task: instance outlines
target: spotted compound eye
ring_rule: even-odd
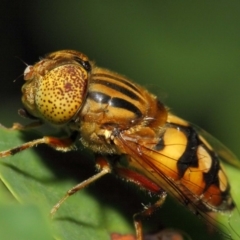
[[[35,99],[36,106],[42,118],[53,124],[58,124],[56,125],[64,124],[70,121],[77,113],[80,109],[84,100],[86,94],[87,86],[88,75],[85,69],[80,66],[73,64],[67,64],[55,68],[51,70],[38,81],[38,86],[36,90],[36,94]]]

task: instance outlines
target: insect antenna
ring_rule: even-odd
[[[16,56],[14,57],[18,59],[27,67],[30,65],[28,64],[22,59],[18,56]],[[18,79],[24,75],[24,73],[21,73],[20,75],[13,80],[13,82],[16,82]]]

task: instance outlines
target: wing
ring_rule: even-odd
[[[228,163],[235,167],[239,168],[240,170],[240,160],[223,144],[217,139],[207,132],[199,127],[193,124],[191,124],[196,130],[199,134],[201,136],[211,145],[214,150],[223,161]]]
[[[228,213],[234,209],[235,205],[230,193],[230,186],[226,175],[221,166],[219,156],[227,158],[235,156],[225,148],[221,150],[221,144],[217,143],[212,140],[215,144],[219,144],[216,153],[209,142],[204,138],[206,133],[202,133],[200,128],[194,127],[183,120],[177,118],[174,120],[180,120],[174,122],[173,118],[167,124],[164,131],[157,141],[151,137],[146,136],[142,133],[140,134],[126,131],[119,134],[114,143],[121,148],[121,151],[127,153],[129,160],[129,167],[140,173],[149,179],[169,193],[175,198],[195,213],[203,217],[208,222],[215,225],[216,221],[209,213],[214,212]]]

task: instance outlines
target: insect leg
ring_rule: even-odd
[[[0,127],[4,128],[8,130],[26,130],[36,128],[42,126],[44,124],[42,120],[33,116],[24,109],[19,109],[18,112],[19,115],[24,118],[29,119],[35,120],[35,121],[30,123],[26,125],[23,125],[19,123],[13,123],[12,127],[9,128],[4,126],[5,125],[0,124]]]
[[[154,211],[155,211],[160,207],[161,207],[163,203],[164,203],[167,196],[166,192],[164,191],[163,190],[161,194],[159,194],[159,199],[152,205],[144,207],[144,208],[141,212],[134,214],[133,218],[134,220],[134,225],[135,227],[137,240],[143,240],[143,230],[142,223],[141,219],[144,217],[152,215]]]
[[[137,240],[143,240],[143,232],[142,223],[141,219],[144,217],[149,216],[161,206],[164,202],[167,195],[165,191],[163,190],[156,184],[147,178],[140,174],[135,172],[128,169],[122,168],[117,168],[113,170],[118,174],[118,175],[124,179],[129,182],[132,182],[145,189],[149,191],[158,195],[159,197],[158,201],[153,204],[153,205],[145,207],[141,212],[134,214],[133,218],[134,220],[134,225],[135,227]]]
[[[45,144],[50,146],[57,150],[62,151],[68,151],[72,149],[74,141],[75,141],[78,134],[77,132],[73,132],[71,136],[70,137],[62,138],[58,138],[49,136],[45,136],[42,138],[36,139],[32,141],[30,141],[19,146],[0,152],[0,158],[2,158],[13,155],[27,149],[31,148],[40,144]]]
[[[145,189],[153,193],[158,194],[161,190],[161,188],[156,184],[152,181],[150,180],[146,177],[141,174],[140,174],[129,169],[124,168],[120,167],[118,167],[114,169],[114,170],[118,176],[122,177],[125,180],[129,182],[132,182],[137,185],[141,188]]]
[[[94,182],[103,176],[109,173],[111,173],[112,170],[111,167],[107,161],[103,158],[99,156],[97,160],[96,159],[97,165],[98,170],[100,171],[91,177],[78,184],[69,190],[67,192],[62,199],[59,200],[57,204],[54,205],[50,212],[51,216],[52,218],[53,216],[63,203],[64,202],[65,202],[67,198],[74,194],[78,191],[84,188],[93,182]]]
[[[4,126],[5,125],[0,124],[0,127],[8,130],[27,130],[36,128],[42,126],[43,124],[40,120],[38,121],[37,119],[37,121],[29,123],[30,124],[24,125],[23,125],[19,123],[13,123],[12,127],[9,128]]]

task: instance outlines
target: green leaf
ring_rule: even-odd
[[[87,154],[84,155],[79,151],[67,153],[58,152],[46,146],[38,146],[37,148],[29,149],[20,153],[0,160],[0,175],[1,179],[15,198],[22,203],[37,206],[42,213],[50,220],[49,213],[51,209],[64,195],[69,189],[78,183],[86,179],[95,173],[94,163]],[[109,206],[105,203],[104,198],[98,200],[98,196],[92,192],[92,188],[89,187],[70,197],[61,207],[57,212],[50,224],[53,231],[53,236],[57,239],[110,239],[110,234],[112,231],[125,232],[133,231],[132,223],[127,221],[118,210],[113,210],[113,206]],[[0,151],[8,149],[15,146],[18,146],[30,140],[41,137],[38,133],[22,132],[0,129]],[[23,219],[25,219],[25,215],[22,211]]]
[[[0,207],[0,225],[1,239],[12,240],[24,240],[28,239],[45,240],[52,239],[49,227],[47,222],[43,215],[36,206],[3,203],[1,200]]]
[[[80,191],[67,199],[56,213],[53,220],[50,220],[49,213],[52,207],[63,197],[67,190],[91,176],[95,173],[94,162],[90,154],[80,150],[66,153],[59,152],[52,149],[47,146],[39,146],[9,157],[0,159],[0,175],[1,179],[13,196],[24,205],[16,205],[13,200],[9,200],[10,196],[3,187],[0,190],[1,197],[0,206],[0,211],[6,210],[2,216],[8,215],[13,218],[5,223],[10,223],[8,228],[0,228],[0,232],[9,232],[9,228],[12,228],[11,234],[16,234],[13,236],[20,236],[19,228],[23,222],[29,219],[29,224],[37,224],[30,228],[35,230],[35,236],[41,236],[40,233],[44,233],[44,239],[51,239],[51,238],[64,240],[75,239],[102,240],[110,239],[111,233],[134,233],[132,215],[142,209],[141,203],[147,204],[154,201],[152,197],[128,184],[117,179],[112,175],[106,176],[87,188]],[[194,215],[174,201],[168,197],[163,207],[156,212],[153,216],[142,222],[146,229],[157,230],[163,227],[180,229],[188,234],[194,239],[225,239],[217,233],[210,233],[203,220],[200,220]],[[0,151],[8,149],[34,139],[40,138],[42,134],[31,131],[21,132],[8,130],[1,127],[0,132]],[[237,180],[240,172],[236,169],[230,167],[226,170],[235,178],[230,180],[235,184],[239,184]],[[29,228],[23,226],[20,229],[27,235]],[[230,232],[232,231],[225,219],[225,224]],[[239,223],[239,213],[237,218],[236,223]],[[15,238],[11,236],[4,239],[13,239]],[[233,185],[232,188],[239,191],[235,186]],[[27,239],[22,237],[16,239]],[[235,222],[234,229],[237,229]],[[236,192],[239,197],[240,192]],[[0,222],[5,220],[0,218]]]

